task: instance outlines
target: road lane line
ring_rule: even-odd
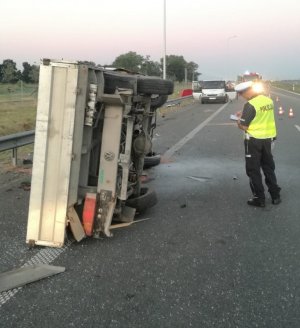
[[[236,128],[237,124],[238,123],[210,123],[206,125],[209,126],[235,126]]]
[[[295,124],[296,129],[300,132],[300,126],[296,125]]]
[[[299,97],[300,94],[296,92],[294,92],[284,89],[272,86],[272,88],[279,89],[279,90],[287,92],[291,94],[298,95]]]
[[[204,121],[191,131],[178,142],[163,154],[163,158],[167,160],[169,159],[180,149],[189,141],[194,138],[196,134],[202,130],[207,124],[225,108],[229,103],[229,102],[222,106],[214,113]]]
[[[52,248],[48,247],[41,250],[22,266],[22,267],[35,264],[49,264],[52,262],[71,245],[73,241],[68,240],[62,248]],[[0,293],[0,308],[16,294],[23,288],[19,287],[3,292]]]

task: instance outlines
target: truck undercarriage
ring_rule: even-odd
[[[156,193],[141,184],[145,155],[152,152],[152,136],[156,118],[156,109],[166,101],[169,94],[173,93],[173,82],[158,78],[133,74],[123,70],[113,71],[72,62],[49,60],[43,60],[40,70],[40,76],[33,169],[26,242],[31,246],[38,245],[61,247],[64,243],[66,227],[69,223],[76,240],[80,240],[86,236],[98,237],[102,234],[111,236],[110,228],[113,220],[128,222],[133,221],[136,211],[140,212],[157,202]]]

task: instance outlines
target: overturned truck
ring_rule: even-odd
[[[76,240],[80,240],[86,236],[98,237],[102,234],[111,237],[112,221],[131,222],[134,218],[136,211],[140,212],[158,202],[154,191],[143,186],[141,182],[145,156],[152,152],[152,137],[156,119],[156,109],[165,103],[169,94],[173,94],[173,82],[163,79],[136,74],[123,70],[107,70],[103,68],[93,67],[75,62],[60,61],[44,59],[41,63],[33,166],[26,241],[30,246],[38,245],[60,247],[64,245],[66,228],[69,224]]]

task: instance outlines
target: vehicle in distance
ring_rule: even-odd
[[[263,80],[263,76],[256,72],[249,72],[247,71],[243,74],[238,76],[237,79],[237,83],[252,81],[254,84],[253,89],[259,94],[263,94],[267,95],[270,94],[270,85],[267,81]]]
[[[219,102],[226,103],[228,100],[228,96],[226,92],[226,82],[223,80],[215,80],[207,81],[209,80],[204,80],[202,84],[202,90],[201,103],[215,102]]]
[[[237,77],[237,81],[238,83],[252,81],[258,81],[262,80],[262,76],[259,73],[255,72],[250,72],[246,71],[244,74],[240,75]]]
[[[192,81],[192,94],[194,99],[199,100],[201,99],[202,93],[202,87],[203,81]]]

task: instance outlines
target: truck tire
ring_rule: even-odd
[[[144,212],[147,209],[157,204],[157,196],[155,191],[151,189],[146,187],[142,187],[141,190],[141,195],[137,197],[133,198],[129,198],[126,202],[126,206],[128,206],[136,209],[137,212],[140,213]]]
[[[164,105],[168,98],[168,95],[157,95],[157,97],[151,98],[151,109],[154,109],[155,110],[163,105]]]
[[[148,154],[147,154],[144,159],[144,167],[142,168],[146,169],[151,167],[156,166],[160,164],[161,156],[160,154],[157,154],[153,152],[152,152]]]
[[[126,88],[133,89],[135,84],[136,80],[133,76],[134,75],[125,74],[114,72],[104,72],[104,93],[110,94],[114,94],[116,90],[116,88]]]
[[[138,76],[137,92],[139,93],[150,94],[169,95],[173,93],[174,89],[174,85],[172,81],[160,79],[160,78],[149,76]]]
[[[130,75],[126,73],[112,72],[104,72],[104,81],[105,79],[104,88],[104,92],[109,94],[113,94],[117,88],[125,88],[134,89],[135,82],[137,90],[136,89],[137,94],[145,94],[149,95],[153,94],[162,95],[167,95],[172,94],[174,89],[174,85],[172,81],[166,80],[161,79],[157,77],[137,75]]]

